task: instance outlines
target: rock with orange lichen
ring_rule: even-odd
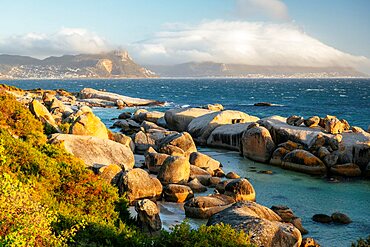
[[[298,150],[300,149],[289,152],[291,153],[286,154],[281,165],[281,167],[285,169],[292,170],[309,174],[316,175],[322,175],[326,174],[327,170],[327,169],[324,163],[318,158],[309,152],[304,150]]]

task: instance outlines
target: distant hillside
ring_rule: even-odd
[[[311,78],[315,77],[319,78],[323,77],[365,77],[366,75],[352,68],[346,67],[304,67],[282,66],[258,66],[239,64],[230,64],[207,62],[199,63],[191,62],[182,64],[165,66],[159,65],[147,65],[146,67],[153,71],[158,75],[162,77],[245,77],[262,78],[266,77],[283,78],[292,78],[296,77],[301,78]]]
[[[0,78],[7,79],[14,79],[18,78],[22,79],[33,78],[115,78],[140,78],[155,77],[155,74],[149,70],[135,63],[126,51],[113,51],[108,53],[96,54],[66,55],[59,57],[51,57],[41,60],[26,56],[6,55],[0,55]]]

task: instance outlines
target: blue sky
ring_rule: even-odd
[[[54,40],[47,40],[49,36],[57,35],[55,39],[61,39],[61,35],[57,34],[62,28],[72,29],[76,28],[85,30],[90,35],[95,35],[94,39],[101,38],[105,46],[114,47],[119,46],[132,50],[135,56],[135,48],[131,46],[139,41],[158,44],[157,36],[168,29],[173,31],[175,22],[180,27],[184,25],[186,30],[191,29],[198,30],[201,23],[210,22],[218,20],[225,22],[237,21],[241,22],[286,25],[292,25],[303,33],[329,46],[347,54],[370,57],[370,0],[231,0],[108,0],[103,1],[91,0],[65,0],[61,1],[33,0],[2,0],[0,22],[0,53],[29,53],[25,55],[46,56],[48,51],[32,54],[32,46],[19,48],[21,46],[26,46],[29,39],[24,37],[31,32],[41,35],[36,39],[44,41],[36,46],[35,51],[43,49],[40,44],[50,44]],[[283,9],[283,13],[274,14],[270,7],[274,8],[277,1]],[[68,52],[68,45],[66,49],[52,48],[49,53]],[[256,6],[255,1],[266,2],[265,6]],[[69,44],[72,53],[79,51]],[[246,10],[239,11],[241,7]]]

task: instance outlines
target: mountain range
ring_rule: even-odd
[[[0,55],[0,78],[5,79],[31,79],[35,78],[52,79],[56,78],[60,79],[67,78],[142,78],[155,77],[156,75],[149,70],[135,63],[126,51],[113,51],[108,53],[94,54],[66,55],[59,57],[49,57],[42,60],[26,56],[8,55]]]
[[[338,77],[365,77],[368,76],[350,67],[309,67],[287,66],[262,66],[239,64],[230,64],[210,62],[192,62],[174,65],[145,65],[144,67],[136,63],[129,55],[127,51],[118,50],[99,54],[66,55],[58,57],[53,56],[43,59],[32,58],[28,56],[10,55],[0,55],[0,79],[55,79],[78,78],[141,78],[164,77],[232,77],[255,78],[315,78]]]

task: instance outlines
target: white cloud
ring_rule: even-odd
[[[254,65],[309,66],[319,67],[322,66],[352,66],[357,67],[358,65],[369,64],[369,60],[364,57],[352,55],[338,50],[323,43],[307,34],[295,25],[286,23],[280,24],[276,24],[249,22],[230,22],[219,20],[217,21],[204,22],[198,25],[192,26],[186,26],[156,33],[153,38],[133,44],[130,49],[133,53],[133,57],[143,64],[170,64],[194,61],[200,62],[205,61],[209,61],[227,63],[238,63]]]
[[[243,17],[258,16],[263,16],[271,18],[275,20],[288,20],[289,18],[288,9],[286,5],[280,0],[236,0],[236,13]]]
[[[77,54],[78,53],[100,53],[112,49],[112,46],[107,41],[96,34],[85,29],[75,28],[62,28],[57,32],[52,34],[34,33],[30,33],[22,35],[15,35],[4,39],[0,39],[0,53],[27,55],[41,58],[52,55]]]

